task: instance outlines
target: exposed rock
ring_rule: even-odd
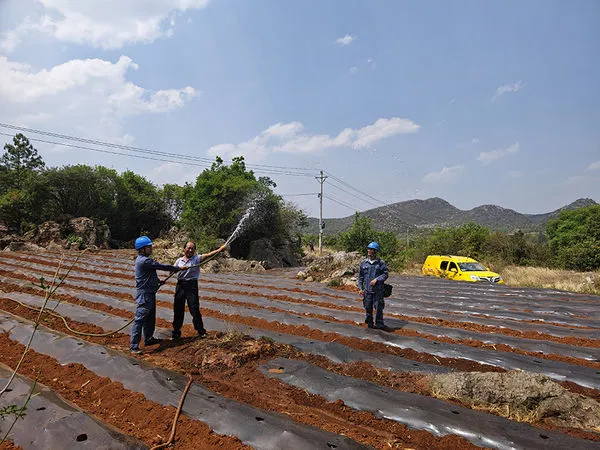
[[[504,373],[455,373],[434,375],[430,376],[430,388],[435,397],[457,399],[472,407],[493,409],[502,415],[514,420],[533,422],[543,421],[557,426],[581,428],[594,431],[600,431],[600,403],[590,398],[569,391],[553,381],[545,375],[520,371],[511,371]]]
[[[256,261],[239,260],[232,258],[216,258],[201,266],[201,272],[204,273],[238,272],[259,273],[265,272],[265,268],[260,262]]]
[[[303,271],[299,271],[296,276],[299,279],[303,279],[303,280],[307,278],[307,273]]]
[[[93,220],[86,217],[77,217],[69,220],[69,226],[72,231],[72,234],[81,239],[82,246],[94,246],[105,249],[109,248],[109,243],[111,236],[109,227],[102,222]]]
[[[39,246],[29,242],[19,241],[13,241],[3,250],[8,251],[23,251],[38,252],[44,249]]]
[[[313,253],[309,254],[303,258],[303,262],[307,267],[305,281],[314,280],[326,283],[332,286],[347,285],[351,285],[356,284],[355,274],[358,268],[360,262],[363,257],[357,252],[335,252],[335,253],[319,256]]]
[[[40,246],[46,247],[51,241],[60,244],[66,243],[62,238],[62,229],[60,223],[53,221],[47,221],[38,226],[37,228],[25,234],[25,238]]]
[[[55,242],[49,242],[46,247],[46,250],[51,251],[57,251],[59,252],[64,250],[64,248],[62,245],[58,244]]]
[[[59,221],[47,221],[22,236],[8,236],[2,239],[1,245],[6,243],[6,239],[10,238],[13,242],[27,241],[40,247],[45,247],[51,250],[61,250],[65,249],[78,250],[92,246],[95,248],[109,248],[110,235],[110,231],[107,225],[102,222],[93,220],[85,217],[66,219]],[[12,244],[13,248],[19,247],[19,244]]]
[[[3,238],[9,235],[9,230],[7,225],[1,222],[0,223],[0,238]]]
[[[299,262],[295,252],[295,245],[293,242],[289,242],[279,247],[275,247],[270,239],[262,238],[251,242],[249,248],[247,257],[249,260],[264,261],[269,268],[278,267],[291,267],[298,266]]]

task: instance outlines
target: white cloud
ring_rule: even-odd
[[[597,161],[592,163],[584,170],[589,171],[596,170],[600,170],[600,161]]]
[[[0,96],[3,106],[0,110],[0,118],[5,122],[33,128],[43,128],[75,135],[92,136],[115,142],[130,142],[133,138],[123,133],[123,121],[129,117],[152,113],[163,113],[181,108],[198,94],[194,88],[188,86],[181,89],[170,89],[150,91],[127,80],[127,73],[131,70],[135,70],[139,67],[127,56],[121,56],[116,63],[100,59],[72,60],[48,69],[36,71],[27,65],[11,61],[0,55]]]
[[[168,183],[173,183],[175,179],[177,184],[182,185],[188,182],[194,182],[199,174],[204,170],[202,167],[190,166],[189,164],[181,163],[166,162],[150,170],[147,175],[154,183],[161,185]]]
[[[348,71],[350,75],[351,74],[354,74],[358,72],[358,68],[355,66],[351,66],[353,67],[350,67]]]
[[[125,1],[117,0],[90,1],[82,0],[37,0],[45,9],[44,14],[34,20],[29,18],[16,28],[5,33],[0,39],[0,48],[10,52],[17,46],[23,36],[34,33],[41,33],[63,42],[89,45],[93,47],[107,49],[118,49],[129,43],[149,43],[159,38],[172,36],[177,17],[189,10],[201,9],[208,4],[210,0],[129,0]]]
[[[501,149],[488,152],[481,152],[477,158],[478,161],[485,165],[492,163],[492,162],[509,155],[517,153],[521,150],[518,141],[516,143],[505,149]]]
[[[332,137],[328,135],[316,135],[304,132],[304,127],[300,122],[280,123],[275,124],[263,131],[257,136],[247,141],[237,144],[226,143],[213,146],[208,150],[208,154],[212,156],[230,157],[242,155],[256,159],[263,159],[267,154],[276,152],[287,153],[314,153],[335,148],[350,147],[356,149],[368,147],[377,142],[395,135],[419,132],[419,126],[410,120],[396,117],[390,118],[379,118],[372,124],[359,129],[346,128],[336,136]]]
[[[511,84],[509,84],[498,87],[493,97],[492,98],[492,102],[496,101],[498,98],[507,93],[517,92],[522,89],[523,85],[521,80],[520,80],[515,83]]]
[[[336,39],[335,43],[336,43],[341,46],[345,46],[350,45],[353,41],[357,39],[357,37],[356,36],[352,36],[348,34],[346,34],[346,35],[340,38]]]
[[[422,178],[424,182],[434,183],[445,182],[449,182],[453,181],[457,179],[463,174],[464,170],[464,165],[456,165],[449,167],[444,167],[438,172],[431,172],[427,174]]]
[[[577,175],[569,177],[568,178],[561,183],[561,184],[573,186],[578,186],[583,185],[590,181],[590,178],[587,177],[583,175]]]
[[[480,140],[476,138],[472,138],[471,142],[472,144],[476,144],[480,142]]]
[[[514,179],[518,179],[523,178],[524,175],[523,174],[521,171],[513,170],[512,171],[508,171],[506,175],[507,175],[508,178]]]

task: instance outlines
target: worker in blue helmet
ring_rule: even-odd
[[[156,271],[161,270],[173,272],[181,271],[180,267],[162,264],[149,257],[151,256],[153,243],[147,236],[140,236],[135,241],[135,249],[139,252],[135,264],[136,292],[136,310],[131,333],[130,346],[130,351],[137,354],[141,353],[139,345],[143,333],[145,346],[158,344],[161,340],[154,337],[156,317],[156,293],[159,287],[159,279]]]
[[[366,313],[366,317],[365,322],[369,328],[374,328],[385,329],[383,318],[384,301],[383,292],[384,281],[388,278],[389,275],[387,266],[385,262],[376,255],[380,248],[378,242],[372,242],[367,245],[367,258],[362,260],[359,267],[358,280],[358,288],[363,299],[363,303]],[[375,322],[373,319],[373,308],[375,308]]]

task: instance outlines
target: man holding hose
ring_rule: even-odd
[[[177,272],[181,270],[179,267],[161,264],[150,257],[153,247],[153,242],[146,236],[139,236],[135,242],[135,249],[139,252],[135,264],[136,294],[136,310],[131,333],[130,346],[130,352],[137,354],[141,353],[139,346],[143,332],[145,344],[147,346],[158,344],[161,340],[154,337],[156,317],[156,293],[159,287],[159,280],[156,271],[161,270],[173,272]]]
[[[181,330],[184,319],[185,307],[186,301],[193,320],[193,325],[199,337],[206,338],[206,331],[204,328],[202,317],[199,308],[198,279],[200,272],[199,264],[207,258],[209,258],[226,249],[225,244],[214,251],[200,255],[196,254],[196,246],[194,242],[188,241],[184,248],[184,256],[176,260],[175,265],[182,270],[178,274],[178,279],[175,292],[173,308],[174,314],[172,336],[172,340],[177,340],[181,338]]]

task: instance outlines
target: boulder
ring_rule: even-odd
[[[52,241],[53,242],[49,242],[46,247],[46,250],[60,252],[64,250],[64,247],[61,245],[57,243]]]
[[[579,394],[572,393],[543,374],[520,371],[510,371],[503,373],[482,373],[474,372],[431,375],[430,380],[430,389],[434,396],[446,399],[456,399],[472,407],[494,410],[511,419],[529,422],[545,422],[556,426],[581,428],[594,431],[600,430],[600,405],[597,401]]]
[[[38,226],[37,228],[25,234],[25,238],[29,240],[37,245],[45,247],[51,242],[54,242],[60,244],[64,243],[62,237],[62,229],[60,223],[53,221],[47,221]]]
[[[295,252],[296,248],[294,242],[288,242],[279,247],[275,247],[270,239],[262,238],[253,241],[250,243],[247,257],[249,260],[264,261],[269,268],[278,267],[294,267],[299,265],[299,262]]]
[[[102,222],[93,220],[86,217],[78,217],[69,220],[69,227],[72,231],[73,235],[81,239],[82,246],[93,246],[106,249],[109,248],[109,243],[111,236],[109,227]]]
[[[19,251],[38,252],[44,249],[43,248],[35,244],[29,242],[19,241],[13,241],[3,250],[8,251]]]
[[[266,270],[260,262],[256,261],[239,260],[234,258],[216,258],[201,266],[201,273],[241,272],[254,273],[262,273]]]

